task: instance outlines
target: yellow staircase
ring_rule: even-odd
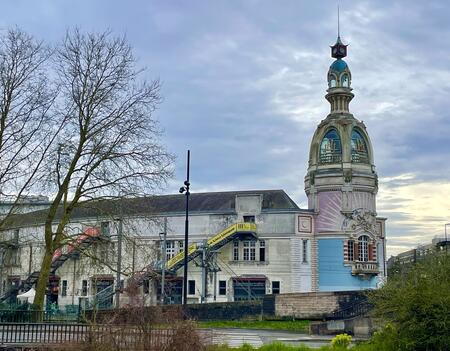
[[[256,223],[246,223],[236,223],[230,226],[224,230],[215,235],[207,241],[209,249],[215,250],[223,246],[237,237],[244,234],[251,235],[256,237]],[[181,251],[175,256],[166,262],[165,268],[168,270],[175,271],[179,269],[183,266],[184,255],[184,251]],[[198,244],[194,243],[188,246],[188,262],[202,253],[198,245]]]

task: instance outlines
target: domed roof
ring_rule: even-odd
[[[340,59],[338,59],[334,61],[330,67],[330,71],[331,70],[338,72],[342,72],[347,68],[348,68],[347,64],[344,60]]]

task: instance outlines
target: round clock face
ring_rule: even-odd
[[[344,47],[340,47],[339,50],[340,53],[343,54],[345,53],[345,48]]]
[[[333,48],[332,50],[333,54],[337,53],[337,48]]]

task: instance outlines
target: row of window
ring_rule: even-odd
[[[227,281],[225,280],[219,280],[218,285],[218,292],[219,296],[223,296],[227,295]],[[194,280],[188,280],[188,295],[195,295],[196,293],[196,281]],[[271,282],[272,288],[272,294],[279,294],[280,292],[280,281],[273,281]]]
[[[343,74],[341,77],[340,82],[341,82],[340,86],[343,87],[349,87],[350,83],[349,77],[348,74]],[[329,87],[332,88],[336,87],[337,85],[337,80],[336,76],[332,74],[329,78]]]
[[[66,280],[62,280],[61,283],[61,296],[64,297],[68,295],[68,281]],[[81,281],[82,285],[81,290],[81,296],[87,296],[88,294],[88,282],[87,280],[83,280]]]
[[[336,129],[332,128],[324,136],[320,145],[319,154],[319,162],[323,164],[338,163],[342,161],[342,149],[341,140]],[[353,129],[351,136],[351,154],[352,162],[357,163],[369,163],[367,144],[360,131]]]

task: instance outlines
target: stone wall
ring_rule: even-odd
[[[360,291],[345,291],[341,292],[323,292],[301,293],[296,293],[265,296],[264,307],[265,313],[270,314],[271,311],[276,317],[306,319],[321,319],[329,317],[335,312],[346,308],[362,298],[364,293]]]

